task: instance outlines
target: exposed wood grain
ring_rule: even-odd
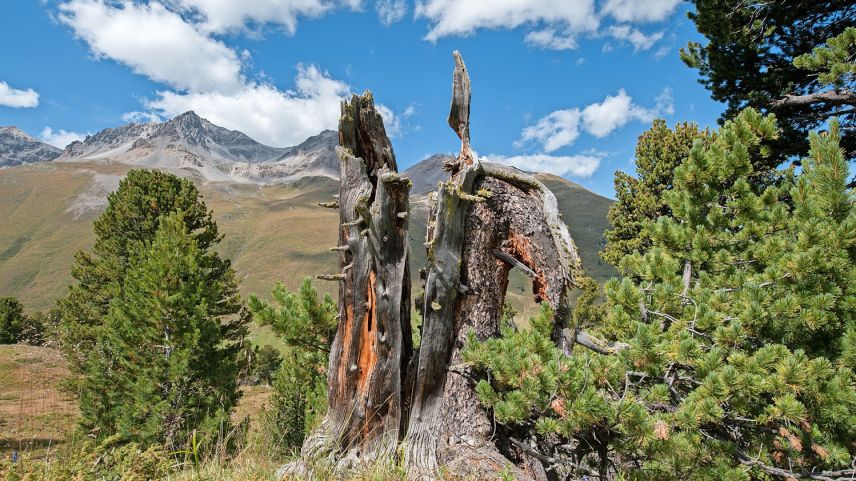
[[[402,380],[412,352],[410,329],[410,287],[408,257],[408,218],[398,214],[408,211],[409,180],[398,175],[393,151],[370,92],[343,102],[339,128],[340,189],[336,203],[340,213],[339,244],[331,249],[339,254],[340,273],[319,278],[339,281],[339,321],[330,354],[328,370],[328,411],[320,426],[306,439],[301,453],[302,460],[287,467],[282,473],[307,474],[308,460],[329,459],[342,469],[375,459],[392,457],[402,434]]]
[[[480,162],[469,144],[471,81],[461,55],[456,51],[449,124],[462,141],[458,158],[443,165],[450,175],[431,197],[425,244],[429,259],[424,271],[424,292],[419,310],[423,317],[421,348],[414,354],[410,341],[410,294],[407,237],[409,181],[396,173],[395,158],[369,92],[343,103],[339,129],[341,180],[338,201],[341,225],[338,245],[330,249],[338,253],[340,273],[326,277],[339,281],[339,325],[331,351],[328,373],[328,414],[303,447],[304,459],[330,458],[341,469],[382,457],[394,457],[405,432],[403,452],[410,479],[439,479],[442,471],[455,477],[479,479],[507,468],[517,480],[547,481],[547,463],[537,450],[514,442],[507,428],[498,432],[490,414],[478,400],[474,390],[474,375],[462,360],[462,350],[469,332],[481,340],[498,336],[510,269],[519,268],[532,279],[534,300],[550,304],[560,321],[570,318],[568,291],[578,283],[580,255],[559,213],[556,198],[540,181],[514,168]],[[553,335],[558,345],[567,350],[572,343],[587,344],[604,351],[611,349],[581,331],[569,336],[567,326],[557,321]]]
[[[456,161],[449,162],[450,180],[441,183],[431,208],[426,241],[429,259],[423,304],[423,329],[405,450],[410,477],[422,479],[436,479],[440,467],[456,476],[483,476],[485,472],[513,465],[515,479],[547,479],[541,461],[522,451],[494,431],[490,415],[476,398],[468,367],[449,370],[449,365],[462,366],[461,351],[468,333],[473,331],[478,339],[497,337],[510,267],[518,267],[533,278],[533,296],[536,301],[550,303],[560,320],[569,316],[568,289],[574,287],[580,266],[579,255],[566,227],[560,218],[556,199],[544,185],[529,175],[512,168],[479,162],[469,143],[470,81],[462,57],[455,51],[452,104],[448,123],[461,139],[461,150]],[[562,344],[561,325],[556,326],[556,340]]]

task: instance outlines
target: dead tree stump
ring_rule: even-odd
[[[329,459],[343,469],[360,462],[394,458],[399,441],[403,444],[404,462],[413,479],[436,479],[445,474],[480,477],[510,468],[516,479],[547,480],[549,467],[519,441],[496,429],[491,415],[477,399],[472,371],[462,362],[462,349],[470,331],[480,340],[498,335],[510,268],[518,268],[532,278],[534,300],[548,303],[562,320],[571,317],[567,291],[577,284],[581,259],[559,212],[555,196],[535,178],[516,169],[479,161],[470,145],[470,79],[461,55],[456,51],[449,125],[462,140],[459,157],[443,166],[451,175],[434,196],[426,239],[429,263],[426,269],[421,346],[415,354],[410,344],[409,275],[407,244],[409,181],[398,176],[391,146],[369,93],[343,104],[340,131],[341,186],[338,202],[341,224],[338,246],[340,273],[324,277],[339,281],[339,323],[330,358],[328,374],[329,412],[318,429],[307,439],[302,449],[303,460]],[[561,323],[556,323],[554,340],[563,347],[567,341]],[[293,473],[305,469],[306,463],[296,463],[285,470]]]
[[[339,244],[333,249],[339,253],[339,274],[318,277],[339,281],[339,324],[331,349],[328,370],[328,412],[319,427],[307,438],[302,449],[303,462],[286,467],[286,472],[306,471],[306,461],[331,460],[344,470],[358,463],[392,458],[402,434],[402,378],[412,353],[410,325],[410,283],[408,259],[408,218],[410,181],[399,176],[393,151],[370,92],[343,102],[339,128],[340,189],[338,200],[340,215]]]
[[[549,303],[561,319],[568,317],[567,290],[573,286],[581,264],[576,248],[559,214],[556,199],[546,187],[531,176],[511,168],[480,162],[470,148],[469,127],[470,80],[461,56],[455,52],[456,65],[449,123],[462,140],[462,149],[456,161],[445,166],[452,176],[439,188],[428,234],[429,265],[425,288],[423,330],[407,437],[406,460],[413,476],[429,478],[436,476],[440,467],[457,474],[467,475],[500,471],[510,465],[518,468],[515,472],[517,479],[546,479],[544,466],[497,436],[489,413],[481,406],[474,392],[469,368],[461,363],[461,351],[470,330],[480,339],[497,336],[510,268],[518,266],[533,278],[533,294],[536,301]],[[557,326],[555,339],[560,340],[561,326]]]

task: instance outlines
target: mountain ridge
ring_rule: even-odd
[[[24,164],[29,164],[53,160],[60,155],[61,149],[39,141],[16,126],[11,125],[9,126],[0,126],[0,167],[6,167]]]
[[[338,161],[334,152],[338,138],[334,131],[324,131],[295,146],[273,147],[260,143],[242,132],[221,127],[203,118],[191,110],[164,122],[132,123],[104,129],[79,141],[70,143],[55,160],[61,162],[114,162],[144,167],[194,171],[207,181],[237,182],[261,184],[291,182],[303,177],[312,176],[338,177]]]

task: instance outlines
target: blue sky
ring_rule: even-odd
[[[56,145],[129,121],[164,119],[191,109],[219,125],[243,131],[263,143],[278,146],[292,145],[325,128],[336,128],[339,97],[370,89],[383,110],[400,165],[406,167],[433,153],[456,151],[459,143],[446,124],[454,49],[462,51],[473,81],[472,136],[474,149],[482,156],[519,167],[556,173],[612,198],[614,170],[632,171],[634,141],[656,116],[666,118],[670,125],[685,120],[712,127],[722,109],[697,82],[696,72],[681,64],[677,50],[689,41],[701,41],[686,13],[688,4],[672,0],[162,0],[128,2],[109,0],[7,0],[0,3],[0,125],[13,125]]]

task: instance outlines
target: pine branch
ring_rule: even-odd
[[[561,466],[569,465],[575,470],[583,471],[590,476],[595,476],[600,477],[596,471],[589,467],[574,463],[568,459],[559,460],[551,456],[546,455],[538,451],[524,443],[512,437],[508,437],[510,442],[525,453],[537,459],[546,465],[544,470],[549,471]]]
[[[749,456],[744,452],[739,450],[736,452],[737,457],[741,464],[751,467],[755,467],[768,474],[788,479],[811,479],[825,481],[837,481],[852,480],[856,475],[856,469],[851,469],[832,471],[806,472],[796,472],[768,465],[755,458]]]
[[[582,330],[573,331],[566,328],[563,333],[568,345],[575,343],[580,345],[600,354],[607,355],[611,355],[629,347],[629,344],[618,342],[608,342],[597,338]],[[566,355],[570,355],[570,352],[565,352]]]
[[[823,103],[833,105],[856,105],[856,92],[848,89],[837,89],[835,90],[825,91],[802,95],[788,95],[780,99],[775,100],[770,103],[771,107],[805,106],[819,103]]]

